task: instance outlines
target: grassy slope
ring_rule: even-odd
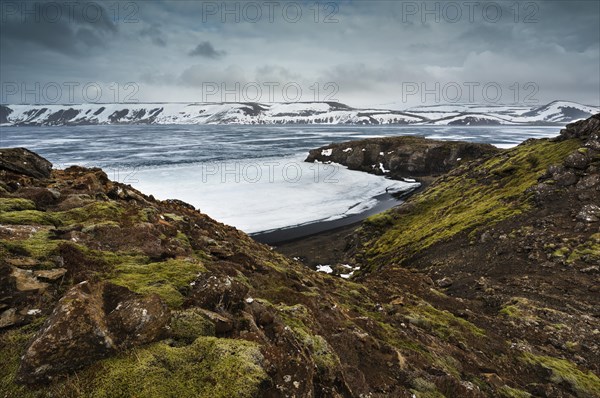
[[[463,231],[469,231],[479,226],[495,223],[528,210],[531,205],[525,191],[536,184],[539,176],[552,164],[561,163],[564,158],[582,144],[577,140],[569,140],[558,143],[545,140],[533,140],[522,144],[517,147],[483,161],[478,161],[461,167],[439,179],[424,192],[412,198],[408,203],[407,209],[393,210],[368,218],[365,226],[373,231],[375,236],[365,247],[370,247],[365,253],[369,270],[392,263],[402,263],[412,255],[436,243],[449,238]]]

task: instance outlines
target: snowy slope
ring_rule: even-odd
[[[413,107],[406,110],[372,109],[358,109],[336,102],[258,103],[165,103],[46,105],[0,105],[0,125],[78,125],[101,124],[367,124],[472,125],[562,124],[589,117],[593,114],[600,112],[600,108],[566,101],[555,101],[547,105],[536,107],[514,106],[461,105],[437,105]]]

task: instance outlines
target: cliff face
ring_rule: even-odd
[[[314,272],[179,201],[158,201],[125,185],[109,181],[101,170],[75,167],[34,176],[48,164],[36,155],[20,149],[0,150],[0,318],[0,397],[72,396],[177,397],[361,397],[595,397],[600,395],[598,336],[598,260],[600,162],[598,142],[599,116],[567,128],[557,140],[529,141],[519,147],[457,167],[400,208],[369,219],[356,234],[344,263],[362,267],[360,276],[351,281]],[[42,168],[16,168],[33,162]]]
[[[462,163],[497,153],[501,150],[489,144],[479,144],[463,142],[430,140],[421,137],[403,136],[370,139],[333,144],[316,149],[310,151],[306,161],[332,162],[344,165],[353,170],[357,170],[379,175],[386,175],[394,179],[409,178],[417,178],[428,181],[432,178],[445,173]]]

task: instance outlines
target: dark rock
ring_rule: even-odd
[[[578,138],[583,140],[591,138],[597,138],[600,131],[600,114],[596,114],[585,120],[581,120],[573,123],[567,124],[565,129],[561,130],[559,140],[564,140],[574,138]]]
[[[576,151],[568,156],[564,161],[564,165],[571,168],[582,170],[586,169],[590,162],[589,158],[584,154],[578,151]]]
[[[451,286],[453,283],[452,279],[451,279],[448,277],[444,277],[444,278],[437,280],[436,283],[439,287],[444,288]]]
[[[230,332],[234,326],[233,320],[228,316],[219,314],[205,309],[199,308],[201,309],[196,309],[205,316],[209,320],[214,324],[215,328],[215,334],[219,335]]]
[[[39,187],[27,187],[20,189],[17,193],[19,197],[33,201],[38,208],[43,209],[47,208],[48,206],[53,205],[57,203],[60,197],[60,193],[57,192],[50,189]]]
[[[311,162],[317,161],[326,163],[333,162],[348,166],[349,169],[363,171],[374,174],[386,174],[393,178],[412,177],[425,177],[441,175],[464,162],[481,158],[502,151],[491,145],[462,142],[429,140],[422,137],[403,136],[401,137],[390,137],[340,143],[333,144],[310,151],[306,161]],[[381,171],[382,167],[390,172]]]
[[[16,284],[16,290],[22,292],[38,292],[43,291],[47,289],[49,285],[47,283],[41,282],[36,278],[31,270],[25,270],[17,267],[13,267],[11,271],[11,275],[14,279]]]
[[[37,278],[41,280],[52,282],[57,280],[61,278],[67,273],[67,269],[63,268],[55,268],[57,269],[45,270],[38,270],[33,272],[33,275]]]
[[[165,304],[158,295],[140,296],[123,287],[107,283],[104,288],[104,310],[107,314],[107,324],[116,343],[121,347],[126,347],[149,343],[160,337],[170,317],[169,311]]]
[[[16,324],[20,323],[22,317],[20,317],[15,308],[11,308],[4,311],[0,314],[0,329],[12,326]]]
[[[584,205],[578,214],[577,213],[576,219],[583,221],[590,223],[599,221],[600,213],[600,207],[596,205],[592,204]]]
[[[581,178],[577,184],[576,188],[579,190],[586,190],[591,189],[599,185],[600,185],[600,175],[596,174],[592,175],[591,175]]]
[[[114,353],[117,349],[150,342],[159,337],[169,319],[169,312],[158,296],[141,297],[125,288],[106,283],[96,283],[82,282],[70,289],[59,301],[52,314],[31,342],[23,355],[17,377],[20,382],[30,384],[48,381],[55,376],[73,371]]]
[[[59,302],[53,313],[44,326],[30,344],[22,358],[18,376],[20,381],[26,383],[34,383],[49,380],[55,375],[78,369],[92,362],[107,356],[117,348],[110,334],[106,322],[101,295],[96,288],[85,281],[70,290]]]
[[[24,148],[2,148],[0,151],[0,170],[5,170],[24,175],[40,179],[45,179],[50,177],[52,168],[52,164],[42,157]]]
[[[564,171],[566,172],[559,173],[554,175],[553,177],[555,181],[557,186],[565,187],[573,185],[577,183],[578,182],[578,178],[573,172],[569,171]]]
[[[193,289],[188,300],[188,304],[200,307],[212,311],[236,309],[244,305],[243,300],[249,289],[242,283],[229,276],[214,275],[207,273],[201,273],[195,281]]]

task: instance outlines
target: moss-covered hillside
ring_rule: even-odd
[[[21,149],[0,150],[0,397],[600,397],[598,341],[598,218],[592,205],[598,202],[598,159],[595,145],[600,127],[599,118],[573,127],[558,141],[536,141],[454,170],[397,210],[370,219],[355,237],[354,248],[343,261],[362,265],[364,272],[358,278],[347,280],[315,272],[179,201],[158,201],[127,186],[110,181],[101,170],[76,167],[54,171],[41,157]]]

